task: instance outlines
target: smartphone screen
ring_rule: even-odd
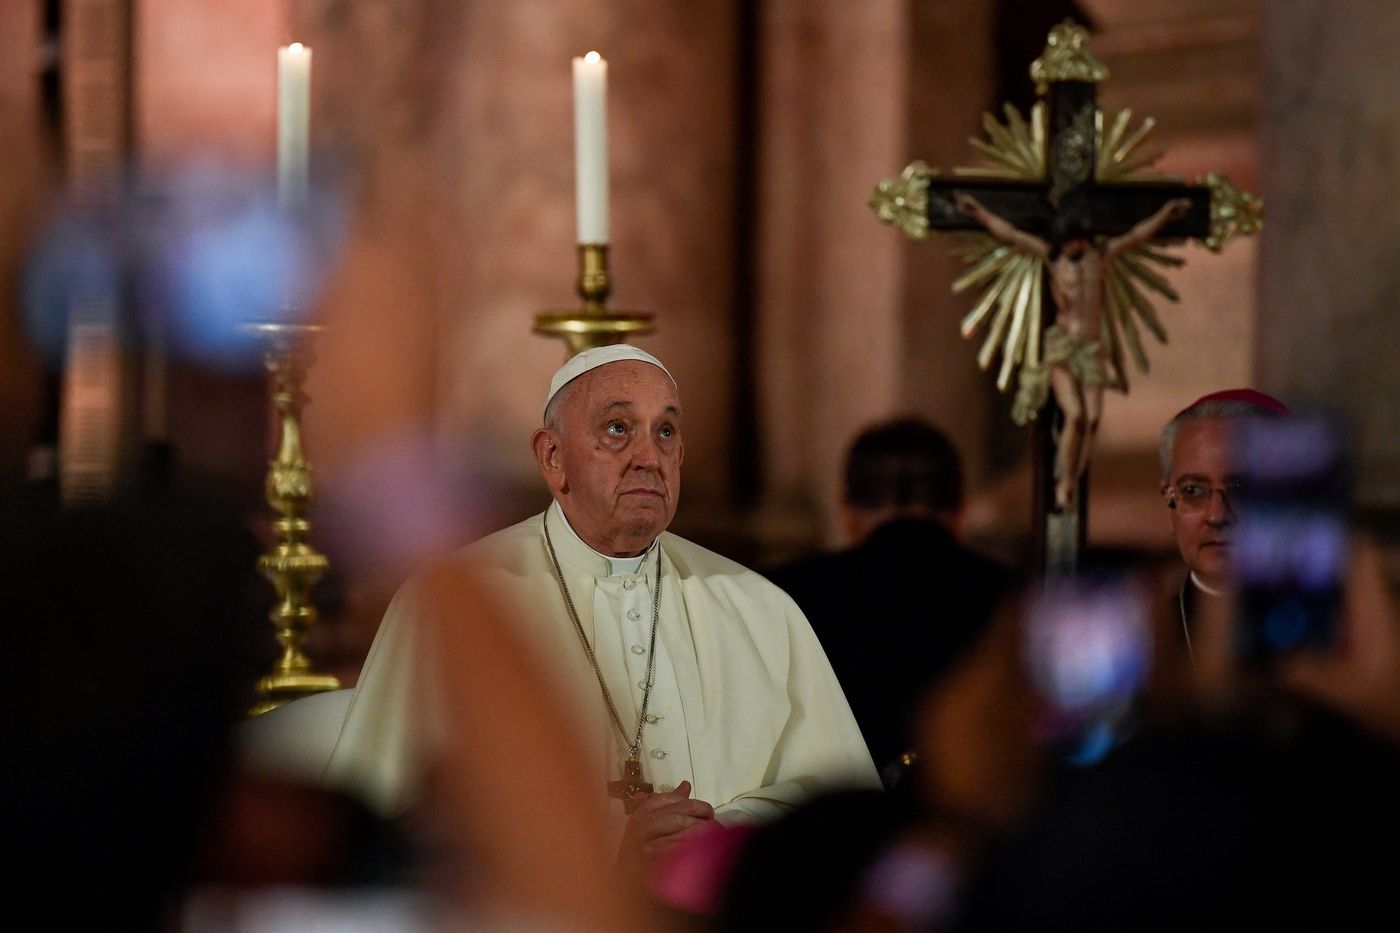
[[[1260,664],[1299,651],[1326,651],[1334,641],[1347,561],[1349,475],[1343,432],[1336,421],[1322,415],[1298,415],[1289,418],[1243,420],[1235,433],[1234,462],[1240,473],[1241,502],[1237,506],[1239,523],[1234,536],[1233,563],[1240,591],[1240,615],[1236,629],[1236,647],[1243,661]]]
[[[1115,570],[1052,579],[1028,599],[1024,652],[1033,681],[1046,709],[1039,730],[1042,740],[1060,749],[1067,760],[1082,765],[1099,760],[1117,742],[1149,670],[1152,656],[1151,612],[1145,580],[1133,571]]]

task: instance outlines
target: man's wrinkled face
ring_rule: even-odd
[[[545,478],[575,531],[594,549],[612,556],[631,556],[643,552],[670,523],[677,507],[684,450],[681,434],[681,409],[675,386],[662,370],[645,362],[628,360],[604,365],[581,376],[567,387],[556,431],[548,428],[536,433],[536,454]]]
[[[1202,418],[1181,423],[1175,436],[1166,494],[1175,507],[1169,511],[1172,530],[1184,562],[1207,585],[1218,587],[1225,585],[1229,577],[1231,545],[1236,522],[1235,505],[1225,493],[1238,479],[1229,461],[1230,435],[1233,423],[1230,419]]]

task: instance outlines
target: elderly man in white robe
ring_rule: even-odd
[[[617,345],[581,352],[555,374],[531,448],[554,501],[545,512],[483,539],[458,554],[464,566],[519,619],[544,668],[560,687],[596,776],[597,800],[607,810],[624,859],[643,865],[686,832],[711,821],[736,822],[768,819],[829,788],[880,786],[874,766],[831,667],[802,612],[789,597],[758,574],[667,531],[677,508],[683,459],[682,410],[675,382],[660,361],[635,347]],[[359,786],[385,810],[401,809],[411,801],[415,782],[448,736],[434,728],[432,689],[425,689],[413,649],[419,606],[411,582],[391,604],[363,671],[328,772],[334,779]]]

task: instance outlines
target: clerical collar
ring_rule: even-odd
[[[639,556],[618,558],[602,554],[582,539],[572,528],[557,501],[550,504],[550,527],[555,527],[555,517],[562,532],[558,536],[561,555],[575,558],[575,563],[586,564],[589,571],[599,576],[624,576],[641,574],[644,562],[658,544],[654,540],[650,547]]]
[[[1218,597],[1225,595],[1223,591],[1213,588],[1202,581],[1194,571],[1190,571],[1190,580],[1198,589],[1208,595]]]

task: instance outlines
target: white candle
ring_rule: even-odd
[[[310,84],[311,50],[299,42],[278,49],[278,185],[279,201],[285,206],[294,206],[305,202],[308,175]]]
[[[607,62],[594,50],[585,55],[573,59],[577,219],[578,239],[580,243],[603,244],[609,241],[608,185],[606,106]]]

